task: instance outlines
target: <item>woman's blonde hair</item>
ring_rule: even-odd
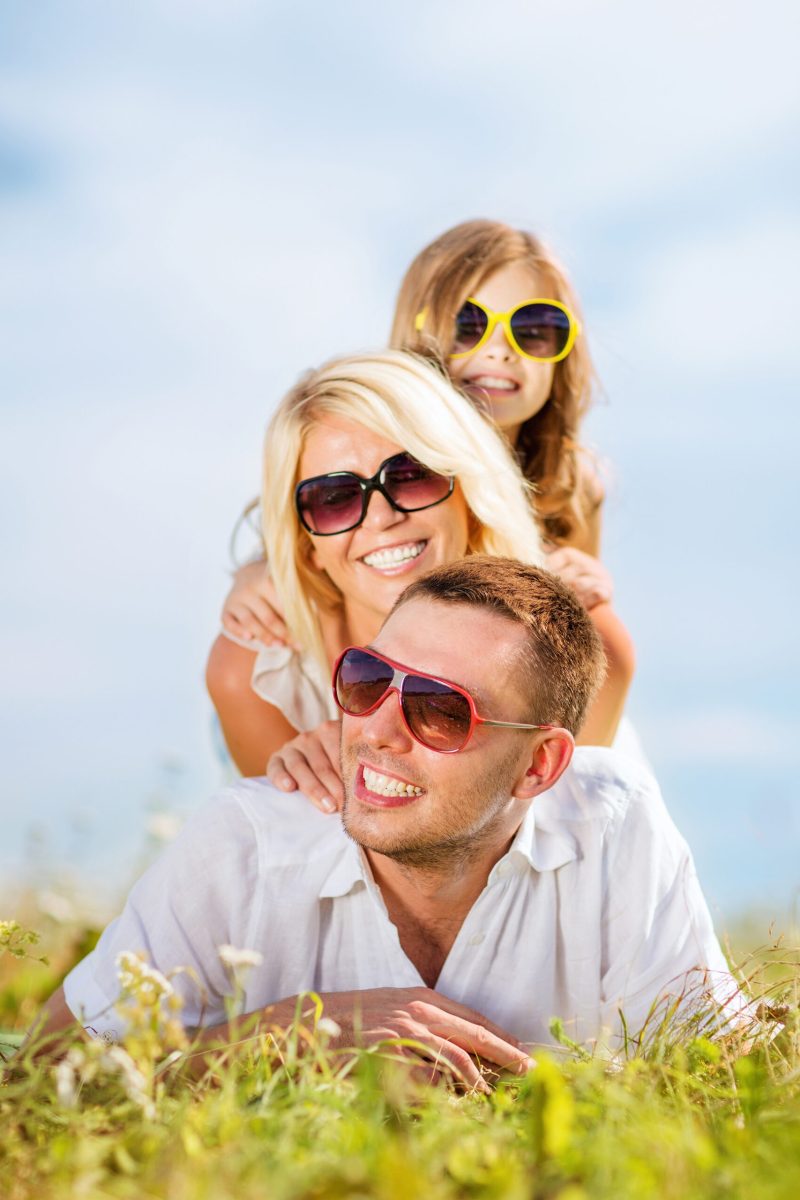
[[[344,598],[329,578],[311,565],[313,540],[300,523],[293,501],[302,451],[309,432],[323,416],[349,419],[403,448],[431,470],[456,477],[469,509],[467,552],[510,557],[537,564],[543,561],[538,530],[531,510],[528,485],[498,430],[454,389],[440,369],[420,357],[394,350],[334,360],[305,375],[280,403],[269,424],[265,438],[262,502],[263,533],[270,570],[284,606],[285,618],[293,639],[326,665],[318,617],[319,607],[330,609],[341,606]],[[340,466],[331,461],[331,472]]]
[[[445,369],[452,344],[455,316],[464,301],[498,270],[522,263],[536,271],[547,296],[565,303],[579,318],[578,299],[562,266],[548,248],[532,234],[491,220],[473,220],[457,225],[429,244],[413,261],[402,282],[396,307],[390,345],[436,359]],[[599,502],[596,485],[588,486],[587,472],[581,473],[578,433],[581,421],[590,404],[595,376],[585,336],[582,332],[568,357],[555,365],[552,393],[542,409],[522,425],[516,448],[524,474],[536,487],[535,505],[546,535],[557,541],[569,539]],[[421,329],[418,318],[424,311],[425,317]]]

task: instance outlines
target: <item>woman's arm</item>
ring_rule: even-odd
[[[296,735],[297,731],[278,708],[259,697],[252,689],[251,680],[255,652],[240,646],[221,634],[213,644],[206,667],[206,685],[219,718],[227,747],[237,767],[244,776],[259,776],[266,772],[267,762],[271,755]]]
[[[622,715],[627,694],[635,669],[635,652],[632,640],[624,626],[608,603],[593,606],[589,614],[602,640],[607,660],[607,674],[576,740],[577,744],[609,746],[613,741]]]

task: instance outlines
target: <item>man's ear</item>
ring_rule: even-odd
[[[558,727],[536,736],[531,755],[512,789],[512,796],[521,799],[530,799],[553,786],[569,765],[575,746],[573,735],[565,729]]]

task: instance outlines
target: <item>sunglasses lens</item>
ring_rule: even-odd
[[[471,709],[466,697],[444,683],[410,674],[404,681],[402,694],[404,711],[409,727],[420,742],[431,749],[441,752],[452,752],[461,749],[468,739],[471,727]]]
[[[299,513],[306,527],[316,534],[331,534],[343,531],[358,524],[363,514],[362,490],[356,477],[344,474],[303,482],[297,490],[297,505]]]
[[[450,477],[437,474],[418,462],[408,454],[402,453],[389,460],[385,465],[383,473],[383,487],[394,505],[402,511],[415,511],[438,504],[449,496],[452,489]]]
[[[464,353],[475,347],[483,336],[487,328],[488,320],[486,313],[471,301],[466,301],[457,314],[455,320],[455,326],[453,354]]]
[[[540,303],[525,305],[517,310],[511,318],[511,328],[518,345],[525,354],[538,359],[549,359],[557,357],[563,350],[567,343],[570,332],[570,318],[564,311],[554,305]]]
[[[351,715],[362,715],[379,703],[393,679],[393,670],[391,666],[368,652],[358,649],[348,649],[339,664],[335,680],[335,689],[338,702],[344,711]]]

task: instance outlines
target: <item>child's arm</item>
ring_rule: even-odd
[[[219,717],[227,747],[238,769],[246,776],[259,776],[265,774],[268,760],[273,753],[298,733],[279,709],[258,696],[251,687],[254,652],[238,645],[221,634],[213,644],[206,669],[207,688]]]
[[[607,674],[576,740],[578,744],[608,746],[613,742],[622,715],[627,694],[635,669],[635,652],[632,640],[624,626],[608,604],[598,604],[593,607],[589,614],[602,640],[607,660]]]
[[[597,604],[610,603],[613,595],[613,582],[610,573],[598,558],[571,545],[565,545],[548,552],[546,566],[571,587],[586,608],[590,610]]]
[[[635,652],[633,643],[625,627],[611,607],[613,584],[610,574],[599,559],[604,488],[591,462],[584,456],[581,462],[581,489],[584,520],[568,543],[550,552],[547,565],[572,587],[588,611],[602,640],[607,660],[607,675],[588,713],[576,742],[586,745],[610,745],[614,740],[635,669]]]
[[[288,644],[290,639],[271,578],[264,560],[246,564],[235,572],[233,585],[225,599],[221,618],[223,627],[236,637],[246,641],[257,640],[267,646],[278,643]]]

